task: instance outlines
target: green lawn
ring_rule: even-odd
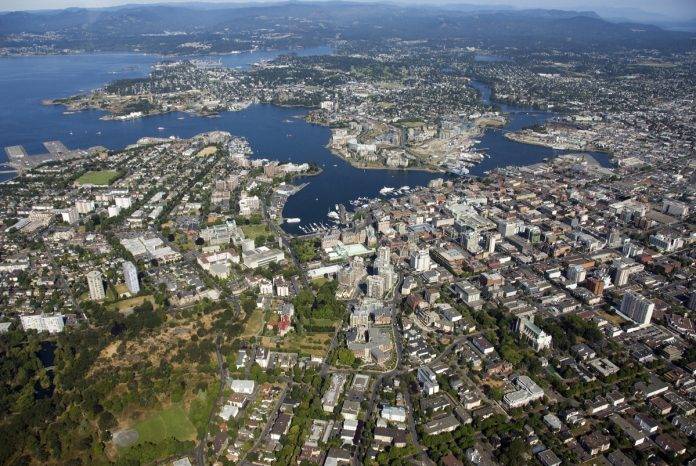
[[[261,309],[254,309],[244,325],[244,329],[242,332],[241,337],[244,338],[255,336],[260,333],[263,327],[264,323],[265,312]]]
[[[158,443],[169,437],[173,437],[181,441],[196,439],[196,429],[186,414],[183,408],[180,404],[176,404],[171,407],[154,413],[148,418],[138,423],[135,427],[139,435],[138,443],[149,442]]]
[[[249,225],[242,225],[241,228],[247,238],[251,239],[255,239],[261,235],[268,236],[270,232],[267,228],[265,224],[251,224]]]
[[[84,174],[78,178],[77,183],[81,185],[101,185],[106,186],[113,182],[118,177],[120,173],[114,170],[103,170],[99,171],[90,171]]]

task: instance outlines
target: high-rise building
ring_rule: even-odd
[[[77,200],[75,203],[75,207],[79,214],[87,214],[91,212],[95,209],[95,204],[93,201],[87,200]]]
[[[584,285],[589,291],[598,296],[602,294],[604,289],[604,282],[602,279],[595,277],[590,277],[585,280]]]
[[[622,239],[620,231],[616,229],[612,229],[608,234],[607,241],[607,246],[613,248],[621,246],[622,242]]]
[[[480,237],[479,233],[476,231],[471,231],[463,234],[463,239],[464,245],[468,252],[473,254],[477,254],[481,249],[479,245]]]
[[[96,270],[88,272],[86,276],[89,287],[90,299],[97,301],[102,301],[105,297],[105,292],[102,280],[102,276],[100,272]]]
[[[644,266],[630,259],[623,259],[621,260],[616,260],[612,265],[614,270],[613,275],[613,283],[617,286],[623,286],[627,284],[630,276],[635,273],[640,272],[644,270]]]
[[[498,232],[504,237],[508,237],[517,234],[518,230],[518,222],[513,220],[504,219],[497,221]]]
[[[429,270],[431,266],[431,261],[428,249],[424,249],[422,250],[418,250],[411,253],[410,262],[411,267],[417,272],[423,272]]]
[[[140,292],[140,287],[138,279],[137,270],[134,264],[128,260],[123,263],[123,270],[124,280],[127,287],[130,293],[134,295]]]
[[[71,207],[66,209],[61,212],[62,220],[67,223],[73,225],[79,221],[79,213],[75,207]]]
[[[635,322],[639,324],[649,324],[651,319],[654,308],[654,304],[653,302],[637,293],[628,291],[623,297],[620,308],[621,313]]]
[[[500,238],[500,235],[497,233],[493,233],[489,232],[486,236],[486,249],[489,254],[493,254],[495,251],[496,246],[497,242]]]
[[[696,311],[696,290],[695,290],[691,292],[687,305],[687,306],[689,310]]]
[[[567,277],[570,282],[576,284],[581,283],[585,280],[586,276],[586,269],[581,265],[575,264],[569,266],[567,272]]]
[[[380,299],[384,296],[385,290],[384,278],[377,275],[368,276],[367,281],[367,296],[371,298]]]
[[[527,238],[530,243],[535,244],[540,242],[541,240],[541,229],[537,226],[528,226],[526,230]]]
[[[390,262],[391,255],[391,251],[389,247],[387,246],[380,246],[377,250],[377,261],[378,261],[383,264],[389,264]]]

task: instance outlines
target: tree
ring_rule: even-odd
[[[355,356],[352,351],[346,348],[339,348],[338,351],[338,360],[343,364],[348,366],[352,366],[355,361]]]

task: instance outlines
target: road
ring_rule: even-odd
[[[263,430],[257,438],[251,448],[239,459],[238,464],[245,464],[245,459],[248,454],[256,449],[261,443],[265,439],[273,425],[279,412],[280,405],[285,397],[288,390],[290,386],[290,382],[288,382],[283,389],[271,410],[269,410],[270,415],[266,424]]]
[[[212,406],[205,428],[204,433],[201,437],[198,444],[195,449],[195,461],[198,466],[205,466],[205,446],[211,422],[216,414],[218,412],[224,386],[227,379],[227,371],[224,365],[224,359],[222,355],[220,347],[221,337],[218,335],[215,342],[216,350],[216,355],[220,379],[219,389]]]
[[[276,222],[269,218],[266,204],[262,203],[261,207],[262,215],[265,221],[269,226],[275,235],[280,238],[285,248],[286,248],[295,268],[298,270],[300,278],[306,288],[312,290],[303,267],[302,267],[300,262],[291,246],[289,236]]]

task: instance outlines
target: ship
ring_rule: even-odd
[[[380,194],[382,195],[386,195],[392,193],[395,189],[392,187],[382,187],[379,191]]]
[[[286,221],[284,222],[289,223],[298,223],[302,220],[299,218],[288,218],[284,220]]]

